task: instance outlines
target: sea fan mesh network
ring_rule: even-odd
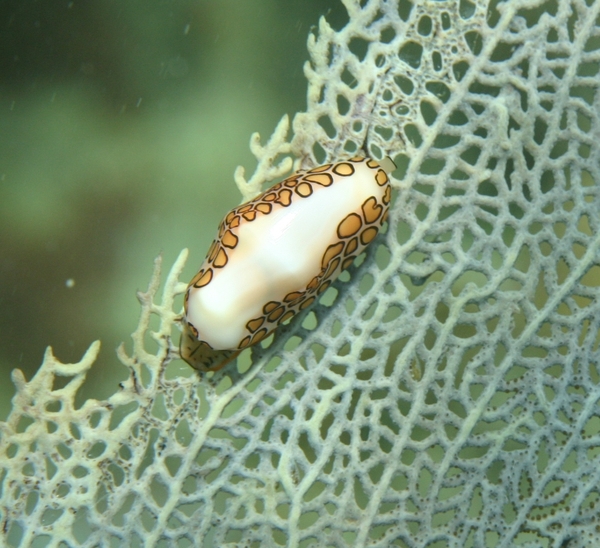
[[[304,167],[367,150],[375,157],[390,155],[397,161],[396,192],[387,233],[378,239],[367,256],[324,295],[321,303],[281,330],[270,342],[218,374],[201,378],[176,372],[177,313],[173,299],[186,288],[178,278],[187,254],[182,254],[168,276],[161,300],[157,298],[160,260],[148,291],[140,295],[142,315],[131,356],[119,353],[132,375],[109,401],[89,401],[77,409],[72,398],[98,352],[96,342],[79,364],[59,364],[49,351],[40,372],[27,384],[18,370],[13,412],[0,429],[0,535],[5,546],[241,546],[561,547],[596,546],[600,535],[600,366],[599,362],[600,210],[600,25],[598,1],[417,2],[345,0],[350,22],[336,32],[322,19],[310,42],[308,110],[293,119],[293,138],[287,142],[287,118],[264,147],[251,141],[260,166],[247,183],[241,170],[235,176],[246,198],[290,167],[290,154]],[[71,378],[64,388],[54,388],[55,377]],[[155,315],[160,320],[156,331],[148,326]],[[158,352],[146,351],[151,339]]]

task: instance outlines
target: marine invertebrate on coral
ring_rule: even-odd
[[[186,256],[182,255],[168,275],[162,299],[157,300],[158,272],[141,298],[142,316],[131,355],[119,351],[132,376],[107,402],[89,401],[77,410],[73,396],[98,347],[94,345],[80,364],[61,365],[49,353],[39,374],[28,383],[15,372],[18,391],[11,416],[1,427],[2,486],[0,508],[5,544],[27,546],[37,537],[51,534],[54,544],[94,546],[98,544],[296,546],[594,546],[598,537],[600,485],[600,298],[600,78],[600,2],[420,2],[347,0],[348,23],[336,31],[323,18],[309,40],[311,59],[305,71],[309,83],[307,111],[293,117],[291,142],[285,117],[264,146],[256,135],[251,143],[259,168],[246,182],[241,168],[235,176],[246,200],[259,194],[262,182],[278,178],[291,167],[290,153],[304,170],[365,148],[376,157],[391,155],[400,166],[387,233],[373,242],[363,262],[349,268],[316,303],[273,337],[246,351],[237,366],[220,371],[204,382],[177,371],[172,337],[179,312],[172,303],[187,287],[177,280]],[[54,376],[72,376],[65,388],[53,388]],[[155,353],[147,351],[147,335],[159,346]],[[150,329],[150,316],[158,316],[158,327]]]
[[[386,219],[391,198],[391,187],[385,170],[377,161],[359,156],[347,160],[298,172],[273,186],[256,198],[234,209],[226,215],[199,271],[189,284],[184,297],[185,315],[180,347],[182,358],[197,369],[213,371],[222,367],[241,351],[263,340],[277,327],[311,305],[375,238]],[[396,167],[387,157],[381,164],[390,172]]]

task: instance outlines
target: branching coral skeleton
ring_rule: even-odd
[[[95,342],[79,364],[60,364],[49,350],[37,375],[28,383],[17,370],[13,376],[17,391],[9,421],[0,424],[0,536],[6,546],[30,546],[34,539],[48,534],[52,546],[144,545],[263,546],[497,546],[594,546],[598,539],[600,486],[600,255],[600,1],[418,2],[345,0],[350,22],[338,32],[323,19],[309,39],[308,110],[293,117],[291,141],[286,116],[264,146],[256,134],[250,143],[259,165],[247,181],[240,167],[234,176],[245,201],[259,193],[265,181],[279,178],[292,167],[306,168],[365,152],[377,158],[389,155],[400,165],[387,233],[375,240],[366,257],[287,327],[219,373],[202,377],[176,367],[179,309],[174,302],[186,288],[179,277],[188,253],[183,252],[170,271],[158,301],[160,258],[147,293],[140,294],[142,313],[130,356],[121,348],[118,355],[131,372],[128,381],[107,401],[90,401],[75,409],[73,397],[99,352]],[[55,377],[72,377],[64,388],[54,389]],[[148,328],[152,316],[160,318],[156,332]],[[147,351],[149,338],[159,346],[155,353]]]

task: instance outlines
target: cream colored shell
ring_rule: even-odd
[[[378,162],[360,156],[348,160],[297,173],[272,187],[251,201],[236,208],[227,214],[200,270],[190,283],[185,296],[185,318],[181,346],[181,357],[198,370],[217,370],[245,348],[262,340],[280,324],[311,304],[375,237],[386,218],[391,196],[391,189],[387,175]]]

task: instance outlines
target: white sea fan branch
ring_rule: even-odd
[[[60,364],[48,350],[41,371],[28,383],[17,370],[13,376],[17,391],[9,421],[0,424],[0,536],[7,546],[28,546],[40,535],[50,535],[54,546],[158,545],[247,546],[473,546],[597,546],[600,477],[600,1],[417,2],[344,0],[350,22],[336,31],[323,18],[309,40],[307,112],[294,115],[290,139],[288,118],[283,117],[264,147],[255,133],[250,144],[259,166],[247,181],[241,167],[234,176],[245,201],[258,193],[265,182],[282,176],[292,166],[304,168],[360,153],[396,159],[395,192],[387,233],[310,309],[223,371],[199,378],[176,359],[180,309],[175,300],[186,289],[180,278],[186,251],[175,261],[159,299],[160,258],[147,293],[139,293],[142,313],[130,356],[120,347],[119,357],[132,373],[119,392],[104,402],[91,400],[77,410],[73,399],[99,349],[95,342],[79,364]],[[73,377],[62,389],[54,386],[56,376]]]

